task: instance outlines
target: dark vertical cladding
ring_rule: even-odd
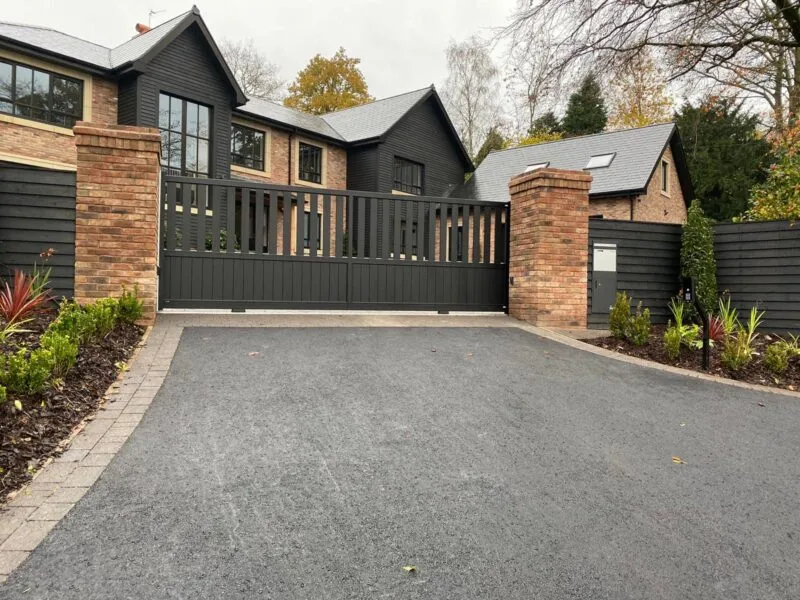
[[[59,297],[72,297],[74,288],[75,228],[75,173],[32,168],[0,162],[0,276],[5,277],[11,269],[21,269],[29,273],[35,264],[52,267],[51,282],[53,293]],[[39,254],[51,248],[56,252],[45,263]]]
[[[232,109],[235,104],[235,93],[220,67],[197,25],[192,25],[182,33],[150,62],[145,72],[136,79],[137,116],[136,125],[158,127],[158,113],[159,93],[163,92],[210,107],[213,122],[211,160],[214,177],[229,178],[230,168],[230,134]]]
[[[138,84],[136,75],[131,75],[122,78],[118,83],[118,123],[122,125],[137,125],[137,100]]]

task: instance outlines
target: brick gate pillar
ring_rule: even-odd
[[[157,296],[158,224],[160,165],[160,136],[157,129],[127,126],[97,125],[81,121],[74,128],[77,150],[76,222],[75,243],[75,300],[84,303],[110,296],[119,296],[124,285],[130,289],[137,284],[144,307],[143,323],[154,322]]]
[[[509,313],[516,318],[541,326],[564,328],[585,328],[587,324],[588,203],[588,195],[592,177],[586,172],[551,169],[540,169],[514,177],[509,184],[511,201],[510,231],[509,296]]]

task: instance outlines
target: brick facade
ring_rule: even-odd
[[[551,169],[541,169],[515,177],[509,184],[511,199],[511,228],[509,275],[513,283],[509,287],[509,311],[512,316],[542,326],[565,328],[586,328],[587,287],[589,192],[592,176],[586,172]]]
[[[127,126],[112,126],[81,122],[74,129],[77,155],[76,218],[75,247],[75,299],[82,304],[100,298],[119,295],[123,286],[131,288],[138,283],[140,296],[144,303],[144,324],[154,322],[157,300],[158,221],[160,166],[160,135],[156,129]]]

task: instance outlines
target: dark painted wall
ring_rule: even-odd
[[[641,300],[644,307],[650,309],[652,323],[666,323],[669,317],[668,302],[678,291],[680,286],[680,248],[682,227],[678,225],[594,219],[589,219],[588,310],[589,327],[603,329],[608,327],[608,314],[592,314],[593,268],[593,243],[617,243],[617,290],[627,292],[632,298],[632,308]]]
[[[137,76],[132,75],[121,79],[118,83],[118,123],[122,125],[137,125],[137,95],[138,85]]]
[[[800,330],[800,225],[782,221],[758,223],[721,224],[714,226],[718,285],[719,292],[729,290],[731,297],[731,302],[740,312],[741,318],[753,305],[767,312],[763,328],[779,332]]]
[[[52,267],[51,282],[55,295],[72,297],[74,288],[75,226],[75,174],[0,163],[0,276],[6,277],[11,269],[18,268],[30,273],[34,263],[43,264],[40,253],[52,247],[56,254],[46,264]]]
[[[160,91],[210,106],[213,121],[212,132],[211,172],[217,177],[228,178],[230,174],[230,133],[232,108],[235,103],[235,94],[202,35],[197,25],[192,25],[180,35],[150,62],[146,72],[137,78],[137,125],[158,127],[158,101]]]
[[[347,155],[347,188],[360,191],[378,191],[377,186],[378,161],[379,155],[378,144],[367,146],[359,147],[348,150]]]

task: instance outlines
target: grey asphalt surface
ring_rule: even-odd
[[[800,599],[800,402],[792,398],[713,384],[610,360],[511,329],[196,329],[186,329],[166,382],[136,431],[99,481],[0,590],[0,598],[116,599],[215,598],[425,598]],[[673,464],[675,454],[687,464]]]

